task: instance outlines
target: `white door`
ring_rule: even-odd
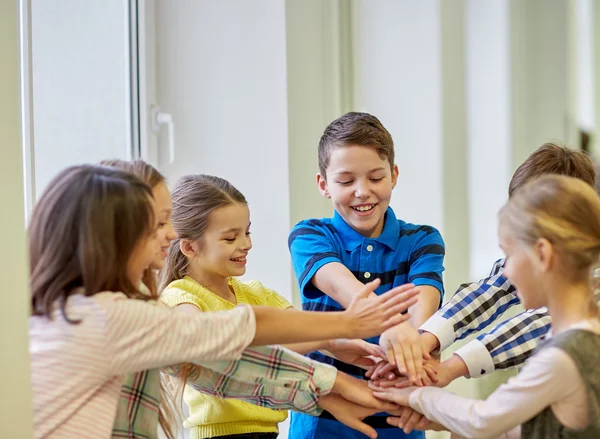
[[[159,0],[141,2],[140,16],[145,17],[140,54],[147,71],[140,71],[140,90],[145,94],[140,101],[143,156],[158,167],[172,185],[183,175],[201,173],[216,175],[228,179],[247,197],[251,210],[254,247],[250,254],[247,277],[258,279],[291,300],[292,281],[287,239],[290,225],[286,66],[285,3],[278,0],[232,0],[217,2],[210,0],[186,0],[176,1]],[[152,133],[152,106],[172,117],[174,130],[171,148],[167,124],[163,124],[158,137]]]

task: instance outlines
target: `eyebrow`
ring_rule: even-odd
[[[353,174],[353,172],[346,170],[340,170],[342,171],[335,172],[334,176],[335,175],[340,175]],[[382,167],[375,168],[368,171],[367,173],[371,173],[379,171],[385,171],[386,168],[382,166]]]
[[[221,234],[225,234],[233,232],[237,232],[243,229],[239,228],[231,228],[226,230],[225,230],[221,232]],[[251,221],[248,226],[249,229],[251,225]]]

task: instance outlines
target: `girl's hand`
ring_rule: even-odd
[[[376,344],[372,344],[360,339],[337,339],[329,341],[326,351],[330,353],[336,358],[348,364],[351,364],[359,366],[372,366],[376,364],[377,358],[385,358],[385,354],[381,348]]]
[[[418,430],[424,430],[433,429],[434,425],[425,416],[410,408],[406,407],[405,406],[404,411],[400,417],[388,417],[386,420],[389,424],[402,429],[405,434],[409,434],[413,429]]]
[[[386,330],[407,320],[411,315],[402,313],[417,302],[418,289],[412,284],[408,284],[397,287],[379,296],[375,295],[374,290],[380,285],[380,279],[367,283],[364,287],[354,298],[346,310],[342,313],[347,320],[350,338],[367,338],[379,335]]]
[[[350,401],[337,394],[331,394],[323,396],[319,400],[319,406],[329,412],[338,420],[349,427],[359,431],[373,439],[377,439],[377,433],[372,427],[362,422],[364,418],[380,412],[388,412],[398,416],[402,416],[403,410],[394,405],[380,401],[377,407],[365,407]]]
[[[369,387],[373,390],[373,394],[376,398],[391,402],[401,406],[410,407],[409,402],[410,394],[418,388],[414,386],[402,388],[384,388],[376,386],[373,382],[369,382]]]

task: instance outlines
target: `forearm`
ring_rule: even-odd
[[[476,283],[464,284],[460,286],[455,295],[426,321],[420,327],[421,331],[426,331],[434,335],[438,340],[442,351],[456,341],[484,328],[493,322],[510,307],[520,302],[514,288],[507,279],[499,274]]]
[[[438,310],[441,296],[440,291],[431,286],[419,286],[419,291],[418,302],[409,309],[409,313],[411,314],[410,323],[414,328],[418,328],[425,322]]]
[[[291,312],[270,307],[253,307],[256,318],[256,334],[250,345],[255,346],[274,344],[287,344],[320,341],[336,338],[342,338],[353,331],[349,321],[342,312],[323,313],[309,312]]]
[[[337,382],[338,372],[331,366],[317,362],[279,346],[265,346],[245,349],[239,361],[204,362],[193,366],[186,382],[197,390],[218,397],[241,399],[254,404],[272,408],[289,409],[314,414],[316,409],[316,402],[319,397],[332,391]],[[162,371],[174,376],[180,376],[180,367],[169,367]]]
[[[324,341],[308,342],[301,343],[297,343],[285,344],[284,347],[290,350],[300,354],[305,354],[316,351],[322,351],[327,349],[329,345],[329,339]]]
[[[544,310],[533,310],[524,312],[498,325],[491,331],[481,336],[458,349],[455,354],[460,356],[467,366],[469,371],[468,376],[473,378],[488,374],[496,370],[507,369],[520,366],[530,357],[540,338],[549,332],[551,323],[550,318]]]
[[[312,283],[321,291],[336,301],[345,309],[347,308],[356,295],[364,286],[352,273],[349,269],[340,263],[334,262],[325,265],[316,272],[312,279]]]
[[[327,394],[327,392],[312,391],[299,389],[297,385],[286,387],[282,384],[252,384],[231,378],[223,379],[222,375],[209,369],[198,366],[194,368],[194,373],[189,376],[186,384],[200,392],[214,397],[241,400],[257,406],[281,410],[291,410],[316,416],[322,412],[317,403],[321,395]]]

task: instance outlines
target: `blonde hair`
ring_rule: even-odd
[[[591,280],[593,267],[598,264],[600,253],[600,197],[590,185],[580,179],[559,175],[545,175],[527,184],[516,191],[499,213],[499,220],[510,228],[512,234],[517,240],[531,245],[541,238],[547,239],[561,256],[565,264],[563,270],[574,278],[586,278]],[[597,313],[597,306],[594,299],[594,308]]]

